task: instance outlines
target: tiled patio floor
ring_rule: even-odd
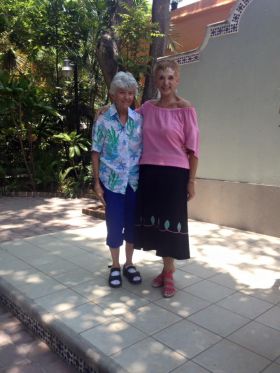
[[[144,278],[143,285],[132,286],[124,280],[122,288],[112,290],[106,285],[109,260],[108,250],[104,243],[105,235],[105,222],[81,214],[81,208],[93,202],[87,199],[73,200],[13,197],[15,198],[0,198],[1,223],[0,264],[1,286],[11,286],[19,291],[24,301],[31,302],[42,314],[42,318],[63,326],[72,333],[72,337],[97,353],[99,360],[112,372],[124,371],[134,373],[180,373],[224,372],[229,373],[280,373],[280,292],[279,287],[280,239],[205,223],[190,221],[192,259],[188,262],[178,262],[175,276],[178,292],[173,299],[163,299],[160,290],[151,288],[150,281],[161,267],[159,259],[151,253],[136,252],[135,261]]]

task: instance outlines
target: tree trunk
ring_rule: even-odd
[[[112,79],[118,70],[118,41],[117,41],[113,31],[113,27],[121,22],[121,17],[119,16],[122,11],[121,3],[117,0],[113,1],[111,0],[107,0],[108,14],[108,18],[106,27],[106,31],[102,33],[98,43],[97,48],[96,55],[106,83],[107,87],[109,87]],[[132,6],[133,0],[122,0],[122,3],[125,3]]]
[[[118,57],[118,50],[116,42],[114,39],[112,30],[107,30],[109,31],[104,32],[101,37],[98,44],[96,53],[98,61],[106,83],[107,87],[109,87],[113,77],[116,73],[118,69],[118,65],[117,61]]]
[[[165,35],[165,37],[159,38],[154,38],[150,48],[151,63],[150,64],[150,72],[146,76],[144,90],[142,99],[142,103],[156,96],[156,90],[154,86],[153,81],[152,73],[153,67],[158,57],[164,56],[167,44],[167,35],[169,31],[170,17],[170,13],[169,9],[170,5],[170,0],[153,0],[152,13],[152,22],[157,22],[159,25],[160,32]]]

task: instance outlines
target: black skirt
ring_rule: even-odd
[[[189,170],[177,167],[146,165],[141,165],[140,168],[138,193],[137,214],[135,238],[135,249],[156,250],[156,255],[163,257],[171,257],[175,259],[190,259],[188,229],[187,202],[187,186],[189,175]]]

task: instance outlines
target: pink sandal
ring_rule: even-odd
[[[160,273],[159,275],[152,280],[152,287],[157,288],[161,287],[165,284],[164,283],[163,273]]]
[[[174,286],[173,272],[170,271],[163,274],[163,295],[165,298],[169,298],[174,296],[176,292],[175,285]]]

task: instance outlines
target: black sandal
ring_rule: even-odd
[[[137,285],[141,283],[142,281],[142,279],[139,271],[137,271],[135,266],[129,266],[125,267],[124,265],[123,270],[123,274],[128,280],[131,284]]]
[[[110,287],[114,288],[118,288],[122,286],[122,283],[121,272],[120,268],[111,268],[108,281]]]

